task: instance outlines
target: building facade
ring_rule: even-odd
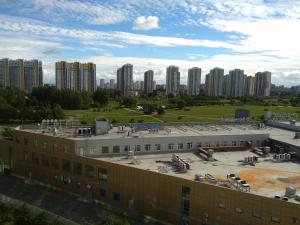
[[[180,92],[180,75],[179,68],[176,66],[170,65],[166,70],[166,94],[167,96],[171,94],[175,96],[178,96]]]
[[[270,96],[271,86],[271,72],[267,71],[263,72],[259,72],[255,74],[256,82],[256,96],[261,97],[268,97]]]
[[[255,77],[249,76],[247,76],[246,81],[246,88],[245,95],[250,97],[255,96],[256,92],[256,81]]]
[[[223,138],[228,144],[231,140],[240,145],[240,140],[253,140],[253,143],[259,142],[258,147],[269,135],[258,130],[249,132],[243,129],[239,130],[240,125],[230,131],[225,129],[222,133],[223,126],[218,127],[214,134],[210,128],[205,135],[192,136],[187,133],[192,131],[178,130],[178,124],[174,127],[169,127],[166,132],[171,128],[171,133],[158,137],[151,137],[155,133],[148,133],[149,137],[131,137],[125,138],[120,134],[120,138],[113,137],[109,140],[105,137],[100,140],[93,136],[77,138],[65,136],[60,130],[55,136],[47,131],[43,133],[37,130],[20,129],[14,130],[13,140],[7,149],[8,144],[0,141],[1,150],[7,150],[11,154],[2,154],[12,158],[6,161],[11,163],[11,172],[22,177],[27,180],[36,180],[45,184],[77,194],[87,199],[93,199],[120,208],[130,216],[138,214],[143,215],[165,223],[179,225],[214,225],[218,224],[229,225],[251,224],[256,225],[272,225],[276,224],[293,225],[299,223],[299,216],[300,204],[289,201],[284,201],[227,187],[219,186],[214,183],[197,182],[190,173],[182,174],[177,172],[160,170],[160,167],[156,168],[157,162],[151,160],[155,155],[148,152],[175,152],[179,154],[184,151],[195,150],[199,141],[213,143],[216,147],[219,140]],[[194,170],[200,173],[209,167],[219,168],[217,160],[213,166],[209,161]],[[118,155],[124,151],[126,155],[130,150],[134,150],[137,157],[132,159],[123,156],[114,159],[113,155]],[[201,161],[198,157],[192,166],[197,166]],[[240,169],[240,166],[228,166],[232,168]],[[143,157],[138,156],[139,152],[144,152]],[[182,132],[182,135],[176,136],[176,132]],[[176,131],[172,138],[172,128]],[[100,154],[109,155],[102,158]],[[122,131],[126,131],[122,128],[116,128]],[[220,171],[224,170],[222,164]],[[165,157],[164,153],[159,157]],[[244,166],[241,170],[247,170]],[[271,190],[275,185],[271,184]],[[195,125],[193,129],[199,125]]]
[[[115,89],[115,79],[110,79],[109,86],[109,87],[111,90]]]
[[[134,86],[133,79],[133,65],[131,64],[126,64],[117,70],[117,87],[119,91],[120,91],[122,96],[127,97],[133,96],[134,94],[133,90]]]
[[[10,86],[9,67],[9,59],[7,58],[2,58],[4,59],[0,59],[0,86],[5,87],[3,88]]]
[[[201,68],[195,67],[188,70],[188,77],[187,94],[190,96],[196,96],[200,95],[201,77]]]
[[[75,62],[71,63],[63,61],[59,61],[61,62],[56,62],[55,66],[56,68],[56,85],[57,89],[61,90],[65,90],[65,89],[69,90],[78,91],[78,92],[83,91],[94,92],[96,89],[96,65],[92,63],[83,63]]]
[[[207,96],[214,97],[219,97],[223,96],[223,85],[224,69],[219,68],[215,68],[211,70],[210,69],[210,73],[206,75],[205,80],[205,92]]]
[[[37,87],[42,85],[43,81],[41,80],[43,76],[42,71],[42,62],[37,60],[33,60],[29,61],[25,61],[24,64],[24,90],[27,92],[29,92],[33,89],[31,88]]]
[[[232,97],[234,98],[239,97],[243,97],[245,93],[245,78],[244,71],[239,69],[237,69],[229,71],[229,85],[228,89],[230,90],[230,95],[227,97]]]
[[[152,93],[154,89],[154,85],[153,87],[154,82],[153,80],[154,74],[153,70],[149,70],[144,73],[144,94],[147,95]]]

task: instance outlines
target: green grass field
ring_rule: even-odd
[[[101,111],[95,111],[95,109],[81,110],[65,110],[65,115],[69,117],[72,116],[80,122],[82,121],[87,123],[91,123],[95,117],[103,117],[108,118],[111,122],[113,121],[119,123],[126,123],[133,119],[134,119],[134,122],[217,122],[221,120],[225,117],[228,118],[233,118],[234,116],[235,109],[240,108],[247,109],[251,111],[251,118],[257,119],[263,115],[267,109],[274,112],[288,112],[297,113],[297,120],[300,121],[300,107],[261,106],[246,105],[244,106],[200,106],[190,107],[187,109],[180,110],[172,109],[167,109],[165,115],[160,116],[154,114],[149,116],[135,110],[121,108],[116,110],[117,102],[110,102],[108,106],[98,109]]]

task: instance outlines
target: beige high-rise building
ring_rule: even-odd
[[[10,60],[9,63],[9,71],[10,83],[10,87],[14,88],[18,88],[19,89],[24,90],[24,60],[22,59],[19,59],[15,60]]]
[[[144,94],[147,94],[145,95],[152,93],[154,89],[153,84],[153,78],[154,74],[153,70],[149,70],[145,72],[144,75]]]
[[[255,74],[256,82],[256,96],[262,97],[266,97],[270,96],[271,84],[271,72],[267,71],[263,72],[259,72]]]
[[[61,62],[56,62],[56,87],[60,90],[67,89],[75,91],[83,91],[94,92],[96,89],[96,65],[93,63],[82,63],[76,62],[70,63],[63,61],[59,61]]]
[[[190,96],[198,96],[200,94],[201,76],[201,68],[195,67],[194,68],[190,68],[188,71],[188,75],[187,90],[187,94]]]
[[[205,94],[208,96],[214,97],[218,97],[223,96],[223,83],[224,73],[224,69],[220,68],[213,68],[215,69],[211,69],[209,74],[206,75],[205,80]]]
[[[254,96],[255,94],[256,84],[255,86],[256,82],[256,78],[252,76],[247,76],[246,81],[246,90],[245,95],[248,96]]]
[[[117,87],[118,89],[121,93],[121,95],[126,97],[133,96],[134,94],[133,90],[134,86],[133,79],[133,65],[131,64],[126,64],[117,70]]]
[[[37,60],[31,60],[29,61],[24,61],[24,90],[27,92],[29,92],[33,89],[31,88],[37,87],[42,85],[43,81],[41,80],[43,76],[42,73],[42,62]]]

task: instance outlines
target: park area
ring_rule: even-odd
[[[234,118],[235,110],[240,108],[250,110],[251,114],[251,120],[261,120],[262,116],[268,111],[277,112],[281,112],[296,113],[298,122],[300,119],[300,107],[284,106],[259,106],[253,105],[231,106],[216,105],[206,106],[194,106],[181,109],[165,109],[165,113],[163,115],[159,115],[155,112],[149,115],[145,115],[143,111],[139,111],[135,108],[120,108],[117,102],[111,101],[107,106],[100,108],[92,108],[85,110],[64,110],[66,117],[72,118],[81,123],[91,124],[95,117],[103,117],[108,119],[112,123],[128,123],[165,122],[208,122],[215,123],[220,122],[224,119],[230,119]]]

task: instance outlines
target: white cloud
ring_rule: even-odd
[[[12,17],[0,15],[0,30],[5,30],[22,34],[46,36],[62,37],[67,38],[74,38],[83,41],[99,41],[107,43],[111,45],[117,44],[120,48],[120,43],[133,44],[139,44],[159,46],[169,47],[176,46],[193,46],[213,48],[224,48],[233,49],[237,47],[231,44],[221,41],[216,41],[197,39],[192,39],[172,37],[143,35],[126,32],[111,31],[109,32],[91,30],[83,29],[71,29],[59,27],[52,26],[46,23],[43,23],[32,20],[27,20],[22,18],[16,17]]]
[[[159,18],[156,16],[149,16],[147,17],[143,16],[139,16],[133,23],[133,29],[140,30],[148,30],[155,29],[159,28]]]

